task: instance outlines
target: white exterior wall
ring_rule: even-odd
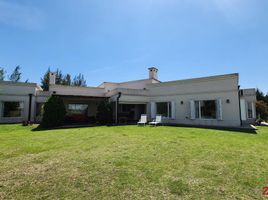
[[[28,83],[22,83],[4,82],[0,82],[0,123],[17,123],[28,120],[29,104],[29,94],[32,94],[31,114],[31,118],[32,122],[34,120],[35,104],[35,96],[37,92],[38,88],[36,84]],[[21,117],[3,117],[3,103],[6,102],[22,102],[23,104],[23,108]]]
[[[241,97],[241,114],[244,125],[245,124],[256,122],[255,121],[257,117],[256,114],[256,93],[255,89],[244,89],[243,91],[243,95]],[[253,114],[252,118],[249,118],[248,111],[248,105],[249,103],[252,109]]]
[[[148,86],[150,98],[150,102],[174,102],[175,108],[175,115],[174,119],[167,119],[163,120],[167,123],[188,124],[196,125],[217,126],[240,126],[240,120],[238,94],[238,75],[236,74],[221,76],[198,79],[193,79],[181,81],[177,81],[161,83],[157,84],[152,84]],[[218,100],[220,99],[222,103],[222,119],[191,119],[190,100]],[[227,99],[229,99],[230,103],[226,103]],[[180,104],[182,100],[183,104]]]
[[[105,91],[103,88],[91,87],[76,87],[72,86],[54,85],[50,85],[50,89],[49,87],[50,92],[56,92],[57,95],[62,95],[79,96],[84,96],[101,97],[105,97]]]
[[[238,94],[235,90],[234,92],[226,92],[212,93],[214,94],[209,93],[197,94],[185,95],[163,96],[154,97],[150,98],[150,102],[174,102],[175,106],[175,115],[174,119],[165,119],[164,122],[168,123],[185,124],[213,126],[239,126],[240,124],[239,108],[238,99]],[[216,119],[191,119],[191,115],[190,102],[192,100],[216,100],[221,99],[222,105],[222,120]],[[225,102],[229,98],[230,103]],[[180,103],[183,102],[183,104]]]

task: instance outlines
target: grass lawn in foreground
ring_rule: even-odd
[[[268,199],[262,195],[262,188],[268,185],[268,128],[260,127],[257,134],[251,134],[236,132],[196,128],[164,127],[143,127],[131,126],[78,128],[41,131],[32,131],[33,127],[23,127],[19,125],[0,125],[0,199],[263,199]]]

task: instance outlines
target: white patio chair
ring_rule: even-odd
[[[162,115],[156,115],[156,119],[151,122],[149,122],[149,125],[153,125],[156,126],[162,124]]]
[[[146,114],[142,114],[140,119],[138,123],[136,124],[139,125],[144,125],[145,126],[147,122],[147,115]]]

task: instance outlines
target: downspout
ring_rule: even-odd
[[[239,110],[240,122],[240,126],[242,126],[242,120],[241,109],[241,105],[240,98],[241,100],[240,91],[240,84],[238,87],[238,94],[239,106]]]
[[[32,94],[29,94],[29,103],[28,116],[28,122],[32,121],[31,120],[31,114],[32,100]]]
[[[116,107],[115,112],[116,110],[115,117],[115,123],[118,124],[118,108],[119,100],[121,96],[121,92],[119,92],[116,100]]]

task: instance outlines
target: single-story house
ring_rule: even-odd
[[[252,123],[256,118],[256,111],[255,104],[256,100],[255,89],[241,89],[239,85],[239,73],[230,74],[164,82],[158,81],[158,69],[152,66],[149,70],[149,77],[146,79],[117,83],[111,82],[104,82],[97,87],[79,87],[59,85],[55,84],[55,73],[50,73],[50,80],[49,91],[43,91],[41,87],[35,83],[22,83],[3,81],[0,82],[0,123],[18,123],[24,121],[40,122],[42,118],[42,106],[51,95],[61,96],[66,106],[68,120],[79,120],[90,123],[93,123],[96,117],[97,109],[98,104],[102,101],[107,100],[112,103],[115,122],[134,122],[139,120],[141,114],[146,114],[151,121],[158,114],[162,114],[164,123],[173,124],[238,127],[244,124]]]

